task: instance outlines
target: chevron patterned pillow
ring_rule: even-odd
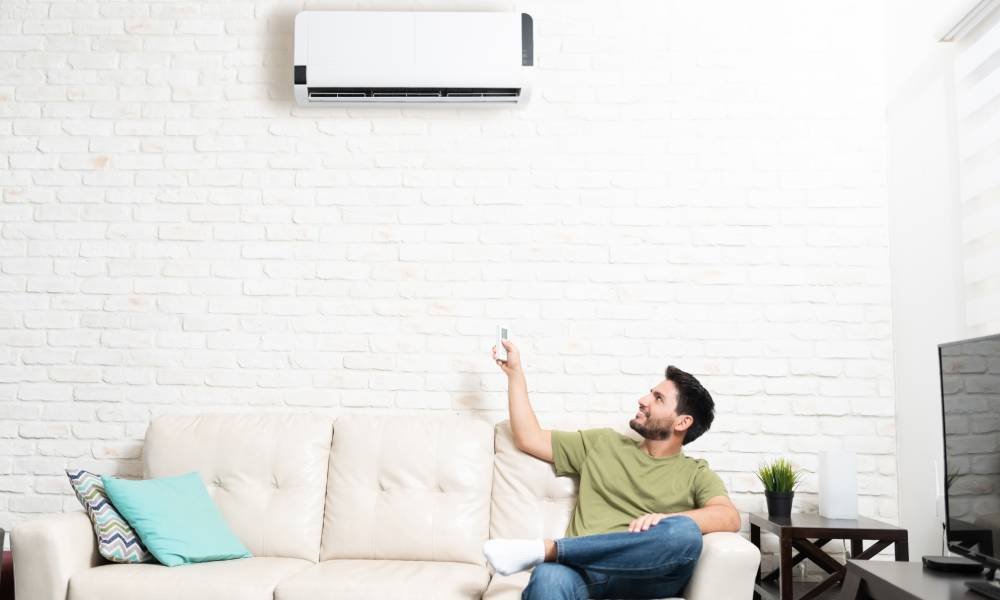
[[[71,485],[78,499],[85,509],[93,524],[98,540],[98,548],[101,555],[109,561],[119,563],[140,563],[152,561],[154,557],[148,552],[136,533],[127,522],[115,509],[107,496],[100,476],[84,470],[66,470]]]

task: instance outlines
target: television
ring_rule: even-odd
[[[945,523],[948,548],[953,552],[974,560],[988,568],[987,579],[992,580],[995,571],[1000,565],[1000,334],[991,336],[941,344],[938,348],[944,433],[944,477]],[[979,585],[989,585],[1000,596],[1000,586],[980,580]]]

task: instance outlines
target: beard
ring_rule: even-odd
[[[645,413],[643,418],[635,417],[629,421],[629,426],[645,439],[657,441],[671,438],[674,419],[650,419]]]

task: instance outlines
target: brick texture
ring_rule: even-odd
[[[505,379],[488,357],[496,322],[509,322],[525,355],[531,398],[542,422],[570,417],[585,426],[621,423],[669,362],[699,375],[718,401],[714,430],[688,449],[720,471],[742,511],[762,510],[765,502],[751,471],[763,460],[783,454],[811,473],[824,448],[857,449],[861,514],[894,521],[897,515],[892,390],[881,12],[868,2],[608,1],[454,2],[52,1],[5,0],[0,8],[0,501],[0,527],[45,511],[78,508],[60,473],[68,465],[134,476],[146,425],[158,413],[207,411],[430,412],[470,414],[494,422],[506,418]],[[396,108],[298,108],[291,97],[292,19],[300,8],[523,9],[535,16],[537,71],[535,98],[520,109]],[[796,510],[816,509],[816,479],[810,474],[797,496]]]

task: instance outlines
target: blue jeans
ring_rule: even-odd
[[[648,599],[673,597],[679,594],[691,576],[702,549],[702,534],[696,523],[688,516],[667,517],[644,532],[618,532],[555,540],[557,557],[556,562],[541,563],[534,568],[527,586],[522,593],[522,600]]]

